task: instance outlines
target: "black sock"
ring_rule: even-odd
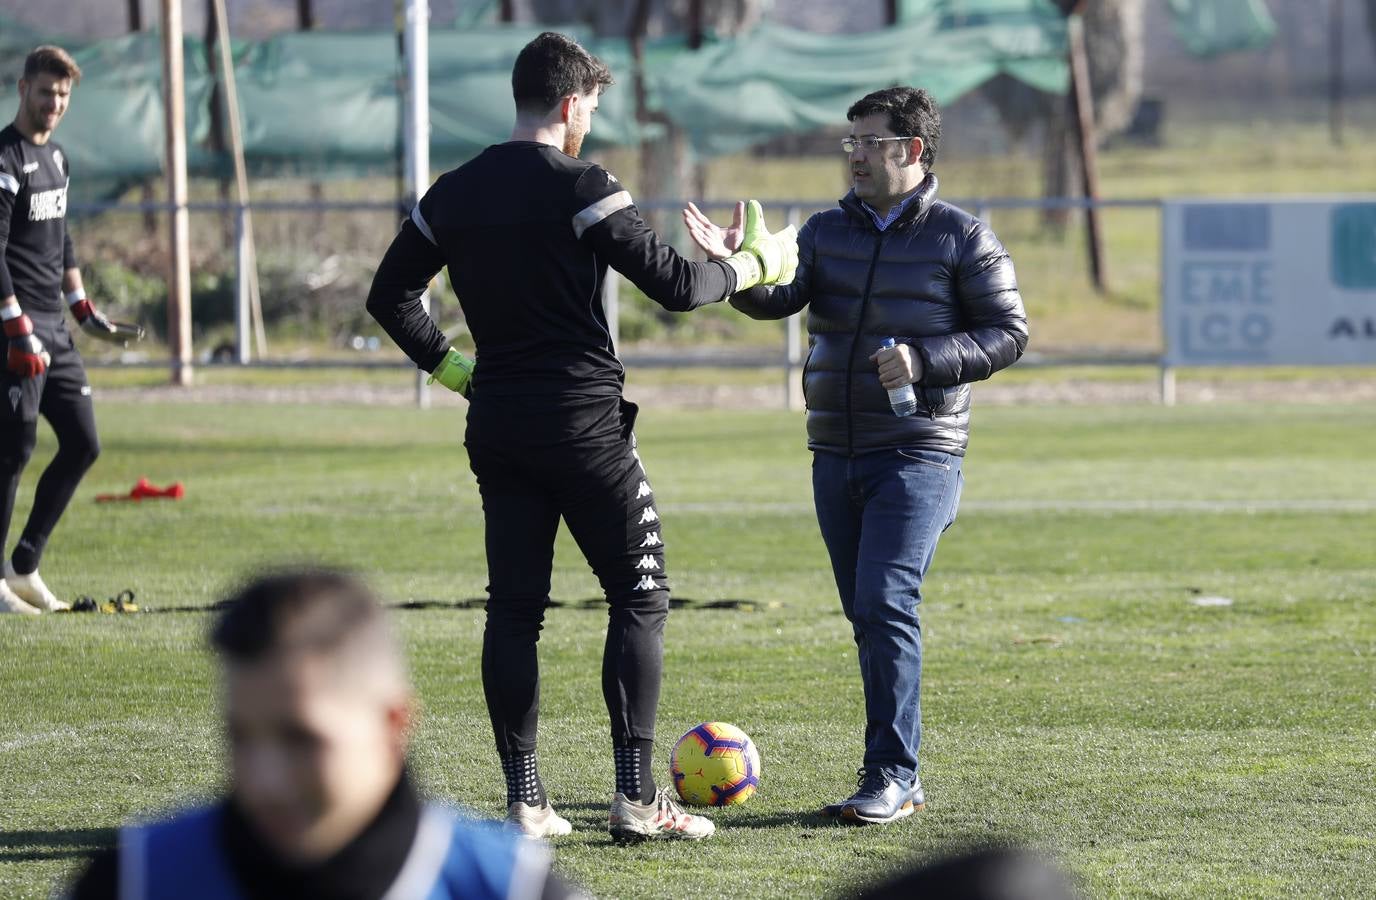
[[[538,808],[546,804],[546,796],[538,771],[535,751],[504,753],[500,754],[507,792],[507,806],[519,801]]]
[[[41,544],[37,545],[25,538],[21,538],[14,549],[11,559],[11,565],[16,574],[25,575],[30,574],[37,570],[42,550]]]
[[[621,746],[614,746],[613,750],[616,782],[616,790],[628,798],[646,804],[655,798],[656,788],[652,772],[653,760],[653,740],[632,740]]]

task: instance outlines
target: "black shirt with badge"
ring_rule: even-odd
[[[735,272],[722,261],[691,261],[661,242],[641,217],[626,189],[602,167],[570,156],[543,142],[513,141],[489,147],[469,162],[441,176],[418,203],[377,268],[367,308],[419,368],[433,372],[450,344],[419,304],[428,282],[446,265],[476,346],[478,363],[473,382],[473,403],[496,398],[536,398],[559,408],[570,397],[605,398],[620,396],[625,376],[611,338],[600,295],[609,267],[618,271],[666,310],[685,311],[723,299],[735,290]]]
[[[11,123],[0,131],[0,300],[14,294],[25,312],[60,314],[64,308],[61,285],[64,270],[78,265],[66,222],[67,198],[70,173],[67,159],[60,146],[52,140],[42,145],[32,143]]]

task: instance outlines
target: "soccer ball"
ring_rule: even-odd
[[[733,725],[721,722],[707,722],[692,728],[677,741],[671,757],[671,773],[679,796],[688,804],[722,806],[742,803],[754,794],[759,783],[760,759],[754,743],[745,732]]]

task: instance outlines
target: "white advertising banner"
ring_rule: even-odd
[[[1376,196],[1351,199],[1239,200],[1172,200],[1163,203],[1162,300],[1165,365],[1267,365],[1376,364]]]

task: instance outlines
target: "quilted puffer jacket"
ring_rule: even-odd
[[[897,220],[881,232],[852,191],[834,208],[811,216],[799,234],[799,264],[793,283],[780,287],[757,287],[732,295],[730,304],[755,319],[783,318],[806,307],[810,347],[803,373],[809,449],[849,455],[893,449],[935,450],[963,457],[968,443],[970,383],[987,378],[1020,358],[1028,339],[1027,319],[1009,255],[988,226],[962,210],[936,199],[937,179],[928,173],[914,200]],[[906,418],[895,417],[870,357],[887,336],[912,346],[922,359],[922,374],[915,386],[919,412]]]

